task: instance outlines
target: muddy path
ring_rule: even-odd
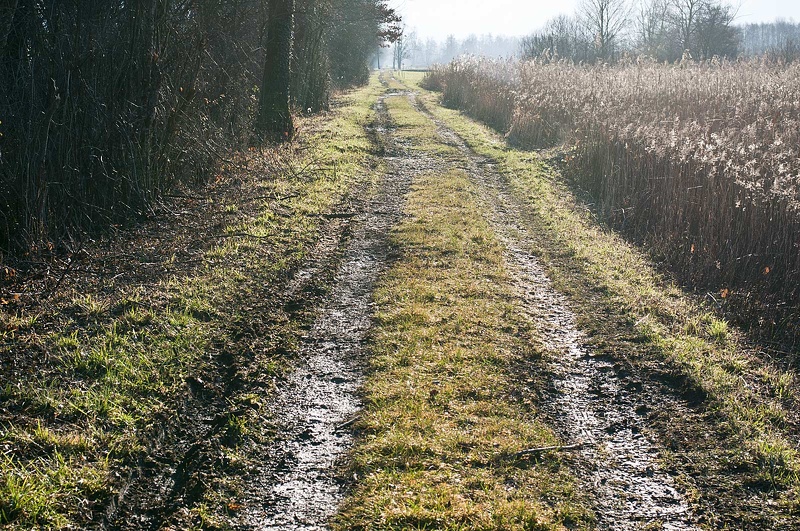
[[[537,256],[537,246],[528,215],[492,162],[470,151],[463,139],[419,104],[413,91],[389,90],[376,103],[377,121],[371,127],[377,143],[383,148],[387,171],[361,201],[356,201],[345,239],[321,243],[325,248],[297,274],[287,290],[292,294],[308,288],[332,262],[338,264],[330,292],[319,302],[316,320],[302,339],[298,366],[269,403],[267,424],[275,435],[249,483],[243,510],[234,528],[265,530],[321,530],[336,511],[347,490],[341,464],[355,441],[349,427],[361,407],[359,391],[364,378],[372,311],[372,292],[379,277],[391,262],[390,231],[401,218],[405,197],[416,174],[459,166],[470,175],[493,227],[505,247],[507,264],[514,280],[518,302],[538,330],[547,352],[547,389],[539,390],[543,411],[566,444],[578,446],[567,459],[592,501],[600,529],[631,530],[653,525],[666,530],[697,530],[696,519],[671,474],[661,467],[661,449],[647,420],[655,407],[681,414],[688,407],[668,390],[631,371],[630,366],[587,347],[567,297],[555,290]],[[441,158],[415,149],[394,134],[385,102],[387,98],[405,98],[436,125],[441,142],[456,148],[456,157]]]
[[[541,407],[566,445],[575,446],[573,464],[576,474],[593,500],[599,529],[637,530],[647,525],[657,525],[666,530],[698,530],[695,517],[673,478],[660,464],[661,448],[648,424],[649,411],[661,407],[678,415],[686,414],[687,405],[667,390],[632,372],[627,364],[593,351],[587,347],[567,297],[556,291],[537,257],[537,244],[532,235],[535,230],[523,203],[512,194],[508,183],[495,169],[493,163],[470,150],[463,139],[416,102],[414,94],[410,92],[406,97],[435,124],[443,143],[453,146],[462,155],[459,162],[479,190],[480,198],[490,216],[490,221],[506,249],[506,259],[514,281],[520,304],[539,332],[549,356],[547,366],[549,384],[542,394]]]
[[[276,435],[266,452],[260,456],[257,472],[249,482],[244,510],[234,525],[238,529],[275,530],[306,530],[325,529],[327,521],[335,512],[344,494],[347,481],[342,478],[342,462],[353,443],[353,435],[349,427],[356,418],[361,405],[359,392],[363,381],[367,354],[365,342],[372,323],[372,293],[378,277],[390,263],[392,250],[389,244],[390,230],[400,219],[413,172],[401,162],[408,158],[397,155],[399,148],[391,139],[391,124],[382,97],[376,104],[376,122],[369,127],[378,145],[386,154],[387,170],[370,189],[365,189],[352,206],[349,234],[339,244],[339,249],[324,249],[298,273],[288,287],[290,294],[299,292],[314,284],[331,264],[330,255],[338,255],[338,266],[328,294],[316,309],[317,317],[310,329],[301,339],[298,365],[268,405],[268,425]]]

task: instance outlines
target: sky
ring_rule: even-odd
[[[518,36],[526,35],[540,28],[550,19],[560,14],[573,14],[580,0],[390,0],[403,16],[408,30],[416,30],[419,37],[424,39],[430,37],[441,40],[450,34],[462,39],[470,34],[487,34]],[[777,18],[792,19],[800,23],[800,0],[733,0],[734,5],[740,5],[738,23],[772,21]]]

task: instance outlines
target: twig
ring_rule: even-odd
[[[706,295],[713,303],[716,306],[717,310],[722,311],[722,307],[712,293],[708,292]]]
[[[286,200],[298,197],[302,194],[299,193],[294,193],[282,196],[274,194],[258,196],[251,198],[252,201],[264,200],[267,199],[277,201],[286,201]]]
[[[229,234],[223,234],[218,237],[223,238],[246,237],[257,239],[268,239],[273,236],[260,236],[248,233],[231,233]]]
[[[549,451],[561,451],[574,450],[583,447],[584,443],[582,442],[576,444],[570,445],[561,445],[533,448],[514,453],[514,457],[520,457],[530,455],[537,455]]]
[[[177,194],[164,194],[161,196],[165,198],[176,199],[185,199],[194,200],[198,201],[206,199],[205,197],[191,195]]]
[[[337,426],[334,431],[336,431],[334,432],[340,431],[349,427],[356,423],[360,418],[360,415],[357,415],[350,420],[342,424]]]

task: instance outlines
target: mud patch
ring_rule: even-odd
[[[589,473],[584,482],[596,499],[595,511],[602,527],[613,529],[639,529],[646,523],[659,523],[664,530],[696,529],[688,506],[676,488],[673,479],[659,467],[659,450],[646,434],[648,405],[637,397],[643,392],[643,383],[624,375],[624,369],[612,359],[596,356],[581,345],[582,337],[575,326],[575,317],[566,305],[567,301],[551,287],[548,278],[534,257],[507,242],[512,263],[521,274],[522,295],[526,309],[540,324],[546,348],[554,354],[550,366],[552,387],[545,408],[560,434],[571,444],[579,444],[580,468]],[[665,397],[676,414],[681,414],[682,406],[675,401]]]
[[[261,463],[250,483],[245,509],[234,526],[239,529],[279,530],[308,530],[325,529],[326,523],[336,510],[344,494],[345,486],[339,464],[353,443],[353,434],[346,428],[361,407],[360,395],[366,356],[365,338],[372,324],[372,292],[378,277],[390,262],[389,232],[400,218],[407,193],[411,184],[411,173],[390,163],[389,170],[369,196],[354,205],[360,211],[352,220],[352,235],[347,243],[329,295],[319,306],[317,319],[301,343],[299,364],[271,401],[267,420],[277,435],[267,451],[261,457]],[[289,287],[289,291],[296,291],[316,277],[324,265],[312,261]],[[387,136],[390,127],[382,98],[376,106],[379,122],[372,127],[377,137]],[[392,150],[391,142],[383,142],[384,149]]]

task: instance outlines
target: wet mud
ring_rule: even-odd
[[[585,486],[592,494],[601,529],[639,530],[646,524],[660,524],[659,529],[670,530],[696,529],[689,506],[676,488],[673,478],[659,467],[659,447],[646,435],[649,406],[638,396],[643,393],[644,384],[621,374],[625,370],[615,360],[596,355],[582,345],[582,336],[575,326],[575,318],[563,296],[554,290],[542,268],[533,256],[507,240],[511,262],[517,271],[518,287],[527,312],[536,318],[545,346],[551,354],[550,372],[551,384],[544,407],[554,426],[569,445],[579,445],[577,453]],[[681,405],[669,397],[664,397],[676,413],[680,415]]]
[[[541,406],[566,445],[576,445],[575,460],[576,473],[593,502],[599,528],[618,530],[641,529],[646,526],[670,531],[698,529],[688,504],[676,487],[675,481],[660,465],[660,449],[648,432],[647,421],[652,396],[643,398],[659,391],[629,374],[618,361],[596,354],[586,347],[567,298],[555,290],[536,256],[536,244],[526,223],[525,207],[511,192],[508,184],[490,161],[474,153],[457,134],[421,108],[436,123],[441,139],[464,155],[464,167],[479,190],[494,229],[506,248],[506,256],[521,304],[539,332],[549,355],[547,368],[550,382]],[[659,405],[680,414],[686,407],[673,396],[658,396]]]
[[[269,422],[276,435],[249,485],[246,507],[235,525],[237,529],[268,530],[322,530],[336,510],[345,493],[347,483],[342,476],[342,460],[353,445],[353,435],[349,427],[361,408],[360,391],[363,381],[367,353],[366,338],[372,323],[372,293],[378,277],[388,266],[391,256],[389,237],[391,229],[400,219],[412,174],[394,154],[386,108],[382,99],[377,102],[377,121],[370,131],[379,138],[387,154],[388,170],[371,191],[364,190],[366,198],[356,201],[349,239],[340,243],[343,247],[339,264],[330,292],[317,309],[318,316],[301,343],[298,365],[271,401]],[[314,281],[329,263],[326,259],[311,260],[288,287],[289,292],[297,292]]]
[[[524,205],[510,193],[508,184],[489,161],[472,152],[458,135],[418,105],[413,92],[391,91],[377,102],[378,120],[371,130],[384,151],[388,170],[352,220],[351,235],[342,243],[341,258],[330,292],[319,306],[318,317],[302,342],[299,365],[272,400],[270,423],[276,435],[250,484],[248,501],[235,529],[274,530],[323,530],[346,493],[346,479],[342,477],[342,462],[354,441],[348,427],[361,407],[359,391],[363,381],[367,352],[365,341],[371,325],[371,298],[376,281],[392,260],[388,234],[400,219],[405,198],[415,174],[459,164],[469,174],[479,191],[494,228],[506,248],[506,256],[521,306],[539,331],[548,355],[549,389],[545,390],[542,407],[566,445],[579,445],[570,461],[594,505],[600,529],[628,530],[650,528],[676,531],[697,529],[692,511],[671,477],[660,465],[660,448],[648,428],[648,414],[655,399],[678,414],[686,407],[675,397],[666,395],[647,382],[627,374],[623,365],[586,347],[567,298],[556,290],[536,257],[536,245],[528,230]],[[435,122],[443,142],[455,147],[461,156],[448,160],[413,150],[393,135],[384,98],[405,97]],[[328,262],[319,258],[298,274],[288,290],[298,291],[315,279]]]

